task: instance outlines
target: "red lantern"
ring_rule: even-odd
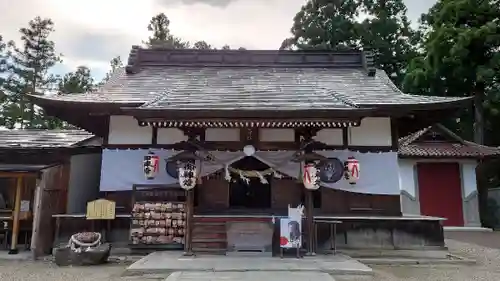
[[[348,157],[348,158],[344,165],[345,165],[345,177],[347,181],[351,184],[356,184],[356,183],[359,179],[360,169],[358,160],[351,156],[352,157]]]
[[[309,163],[304,165],[302,172],[303,183],[306,189],[315,190],[319,189],[319,177],[318,173],[319,171],[314,163]]]
[[[149,152],[144,158],[143,165],[143,169],[146,179],[150,180],[154,179],[159,170],[159,157],[152,152]]]

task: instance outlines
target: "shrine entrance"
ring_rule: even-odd
[[[271,208],[271,180],[272,176],[264,176],[268,183],[262,183],[261,179],[253,177],[247,178],[248,180],[243,179],[236,173],[232,173],[232,179],[229,188],[229,202],[230,208],[243,209],[267,209]],[[232,168],[244,171],[264,171],[270,167],[253,157],[246,157],[230,165]]]

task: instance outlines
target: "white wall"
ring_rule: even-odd
[[[205,131],[205,140],[208,141],[240,141],[240,129],[236,128],[207,128]]]
[[[368,117],[362,119],[359,127],[352,127],[348,129],[349,135],[348,139],[349,141],[349,145],[358,146],[389,146],[392,144],[391,129],[391,125],[390,118],[386,117]]]
[[[327,145],[343,145],[343,134],[342,129],[323,129],[318,132],[314,138],[315,140],[326,144]]]
[[[158,128],[157,137],[157,144],[173,144],[178,143],[184,141],[185,141],[189,138],[182,131],[176,128]],[[151,143],[151,137],[148,143]]]
[[[108,144],[151,144],[152,136],[152,127],[140,127],[137,121],[134,117],[130,116],[110,116],[108,142]]]
[[[391,146],[391,129],[390,118],[380,117],[368,117],[361,120],[360,126],[348,128],[348,140],[350,145],[357,146]],[[139,127],[136,119],[131,116],[110,116],[108,144],[150,144],[152,139],[152,127]],[[259,130],[259,137],[262,142],[293,142],[295,138],[295,134],[293,129],[283,128],[263,128]],[[206,141],[240,141],[240,129],[236,128],[211,128],[206,130],[205,137]],[[157,144],[172,144],[187,140],[187,138],[180,129],[173,128],[158,128]],[[329,145],[343,145],[342,129],[324,129],[318,132],[314,139]]]
[[[97,199],[99,190],[101,167],[101,153],[98,154],[85,154],[73,155],[70,160],[70,174],[68,192],[68,198],[67,209],[68,213],[85,213],[86,209],[86,202]]]

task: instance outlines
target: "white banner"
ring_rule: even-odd
[[[166,173],[166,159],[167,159],[181,152],[171,150],[153,149],[121,150],[105,149],[102,154],[102,159],[100,191],[120,191],[131,190],[133,185],[137,184],[142,185],[146,184],[169,185],[175,184],[179,181]],[[342,151],[317,151],[317,153],[330,158],[337,158],[345,162],[349,156],[355,157],[359,162],[361,171],[359,180],[353,185],[349,184],[344,178],[335,183],[322,183],[323,186],[348,191],[370,194],[399,194],[399,171],[397,153],[393,152],[385,153],[363,153],[344,150]],[[290,162],[295,151],[257,151],[253,156],[270,167],[285,175],[295,178],[300,177],[300,163]],[[225,165],[230,165],[246,156],[241,152],[210,151],[217,160],[213,162],[204,162],[201,166],[201,175],[206,176],[223,169]],[[148,180],[145,176],[142,168],[144,157],[151,151],[160,157],[159,170],[154,179]]]

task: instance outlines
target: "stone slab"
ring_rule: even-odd
[[[260,271],[275,272],[322,272],[337,275],[347,274],[366,275],[372,274],[372,269],[361,263],[344,255],[307,257],[299,259],[294,258],[264,257],[246,257],[206,256],[184,257],[182,253],[174,252],[154,252],[131,265],[125,270],[125,275],[164,274],[178,271],[183,272],[195,271],[202,272],[242,272],[249,271],[256,272]]]
[[[165,279],[165,281],[254,281],[258,280],[277,281],[303,281],[307,280],[322,281],[332,281],[336,280],[327,273],[315,272],[264,272],[259,272],[175,272]]]

